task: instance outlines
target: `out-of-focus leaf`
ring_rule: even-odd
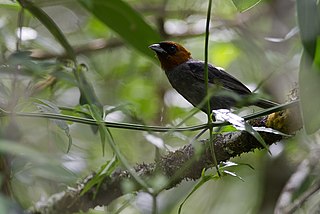
[[[239,12],[243,12],[253,7],[261,1],[262,0],[232,0],[233,3],[236,7]]]
[[[8,98],[10,95],[10,89],[2,82],[0,82],[0,99],[3,97]]]
[[[67,84],[73,86],[77,86],[77,83],[75,79],[73,74],[66,69],[64,68],[66,67],[60,67],[62,68],[58,68],[54,70],[55,71],[50,74],[55,77],[61,81],[62,81]]]
[[[8,0],[1,0],[0,2],[0,6],[1,8],[14,9],[20,9],[20,8],[19,4],[16,3],[12,1]]]
[[[0,213],[13,214],[22,214],[26,212],[20,207],[18,203],[14,202],[14,201],[9,199],[9,197],[5,197],[4,194],[1,194],[0,197]]]
[[[98,112],[101,113],[101,118],[102,114],[103,106],[98,99],[98,98],[95,93],[93,86],[88,82],[86,77],[84,73],[87,69],[87,65],[81,64],[74,70],[74,74],[76,78],[80,92],[80,99],[79,103],[82,105],[86,105],[86,104],[90,105],[94,105],[97,109]],[[97,126],[91,126],[92,132],[96,133],[99,128],[99,126],[97,130]],[[93,117],[89,117],[85,116],[88,118],[92,118]],[[100,129],[100,133],[102,133],[101,131]]]
[[[214,51],[210,52],[212,53],[211,56],[212,61],[215,62],[215,65],[218,66],[225,68],[231,65],[229,64],[231,63],[238,57],[239,53],[239,49],[233,44],[229,42],[227,43],[219,43],[214,45],[213,48]]]
[[[102,116],[101,108],[100,108],[93,104],[89,105],[88,106],[93,119],[95,119],[97,122],[102,147],[102,152],[104,156],[105,148],[105,146],[106,134],[110,134],[111,137],[111,134],[109,130],[109,129],[102,124],[100,123],[103,121]]]
[[[73,116],[77,117],[88,116],[91,118],[91,114],[89,110],[86,106],[77,105],[77,106],[70,108],[72,107],[61,107],[61,106],[59,107],[62,114],[65,115]]]
[[[99,111],[102,111],[102,103],[101,105],[95,93],[92,85],[88,82],[86,77],[84,73],[87,69],[86,65],[82,64],[80,64],[76,70],[77,71],[74,71],[78,84],[78,86],[80,90],[81,95],[80,96],[80,104],[83,105],[88,104],[92,104],[96,105],[99,109]]]
[[[103,180],[104,178],[109,176],[113,173],[117,166],[118,166],[119,162],[115,155],[114,155],[112,159],[111,160],[106,162],[105,164],[101,166],[99,171],[97,173],[84,187],[80,195],[82,195],[84,194],[94,186],[97,185],[99,186]],[[96,192],[98,192],[97,190]]]
[[[212,179],[218,179],[219,177],[214,176],[210,174],[211,175],[205,175],[205,169],[203,169],[200,181],[194,186],[192,190],[182,202],[179,207],[178,214],[180,214],[182,209],[182,207],[191,195],[197,190],[204,184],[208,181]]]
[[[53,103],[47,100],[39,99],[38,99],[41,103],[36,103],[36,106],[43,112],[47,113],[51,113],[60,114],[60,109]],[[68,138],[68,146],[67,151],[68,153],[70,149],[72,144],[72,138],[70,134],[69,127],[66,121],[58,120],[52,120],[59,128],[63,130]],[[41,104],[42,102],[44,104]]]
[[[313,66],[310,60],[309,56],[306,51],[303,54],[302,59],[300,63],[299,82],[300,98],[300,103],[304,124],[305,129],[308,134],[311,134],[317,131],[320,127],[320,113],[319,115],[320,98],[318,94],[320,90],[320,70]]]
[[[140,77],[138,78],[134,78],[128,82],[121,88],[120,93],[121,99],[126,100],[130,100],[134,107],[133,111],[135,111],[135,114],[144,119],[148,118],[152,118],[156,112],[158,112],[159,105],[157,104],[158,100],[156,94],[156,90],[155,85],[148,80]]]
[[[18,66],[20,67],[19,71],[25,73],[40,76],[42,76],[45,72],[43,68],[40,63],[37,62],[32,60],[30,56],[31,52],[29,51],[19,51],[12,53],[8,58],[8,66],[9,68],[14,70]]]
[[[180,214],[182,209],[182,207],[189,197],[204,184],[209,181],[212,180],[216,180],[220,178],[218,174],[212,174],[206,175],[205,173],[205,169],[203,169],[200,181],[194,186],[192,190],[183,201],[180,205],[179,208],[178,213]],[[239,179],[242,181],[244,181],[240,176],[233,172],[226,170],[228,168],[236,166],[241,165],[249,166],[250,168],[254,168],[253,167],[247,164],[238,164],[233,162],[227,161],[229,162],[223,163],[223,166],[219,167],[219,171],[222,177],[223,176],[230,175]]]
[[[305,129],[308,134],[311,134],[317,131],[320,127],[320,116],[318,112],[320,104],[320,98],[318,94],[320,90],[320,61],[319,56],[320,50],[320,6],[319,1],[315,0],[297,0],[298,24],[299,24],[300,32],[301,39],[304,47],[304,52],[300,64],[299,80],[300,98],[301,102],[300,102],[303,118]]]
[[[298,22],[300,30],[300,34],[302,42],[304,46],[304,48],[309,55],[311,59],[313,59],[315,55],[315,54],[317,39],[320,35],[320,6],[319,1],[315,0],[297,0],[297,6]]]
[[[35,5],[31,2],[27,0],[18,0],[18,1],[22,7],[26,9],[41,22],[54,37],[58,40],[61,45],[65,50],[67,55],[73,60],[75,59],[75,54],[73,49],[60,29],[54,21],[40,8]]]
[[[0,153],[8,153],[14,155],[20,156],[33,161],[39,163],[46,165],[46,164],[51,165],[53,164],[53,161],[46,156],[41,153],[42,152],[37,151],[30,146],[27,146],[23,144],[5,140],[0,140]]]
[[[152,58],[154,54],[148,49],[149,45],[155,42],[157,42],[161,39],[159,35],[151,26],[146,23],[140,15],[125,2],[120,0],[80,0],[80,2],[87,10],[93,14],[106,25],[116,32],[127,42],[136,49],[148,56]]]
[[[320,34],[317,38],[316,49],[314,59],[313,64],[319,71],[320,69]]]

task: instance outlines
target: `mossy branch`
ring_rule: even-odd
[[[134,180],[126,170],[118,169],[111,176],[104,178],[99,189],[93,187],[83,195],[80,194],[85,185],[95,176],[93,174],[87,177],[74,188],[69,188],[65,191],[52,196],[46,201],[37,203],[31,210],[31,213],[70,213],[82,210],[86,211],[99,205],[104,206],[109,204],[119,197],[128,193],[123,191],[122,186],[123,182],[128,181],[134,184],[131,191],[135,192],[142,189]],[[169,189],[174,187],[184,180],[195,180],[200,178],[202,170],[210,168],[214,166],[211,153],[210,153],[208,140],[203,140],[196,143],[201,146],[194,147],[193,144],[189,144],[173,152],[168,153],[155,162],[147,164],[138,164],[133,168],[139,176],[146,181],[151,178],[160,174],[167,177],[168,182],[164,189]],[[216,135],[213,145],[216,152],[216,158],[218,162],[226,161],[234,157],[262,148],[261,144],[251,135],[244,131]],[[301,128],[301,119],[298,107],[290,109],[263,117],[251,120],[250,123],[254,126],[269,127],[288,134],[292,134]],[[269,146],[270,145],[277,142],[284,137],[271,133],[263,133],[261,135]],[[198,152],[195,148],[199,149],[202,152]]]

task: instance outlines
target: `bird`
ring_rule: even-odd
[[[155,52],[160,64],[173,88],[195,107],[199,108],[199,109],[208,114],[208,108],[204,100],[207,96],[204,71],[205,67],[205,63],[199,60],[193,59],[190,52],[184,47],[182,45],[172,41],[163,41],[149,46],[150,49]],[[237,79],[228,73],[223,68],[212,66],[214,65],[208,63],[208,86],[212,93],[209,99],[210,105],[210,114],[212,110],[225,109],[230,109],[234,107],[240,107],[254,105],[264,109],[273,107],[278,105],[278,103],[268,100],[260,98],[256,98],[256,94],[251,92],[246,86]]]

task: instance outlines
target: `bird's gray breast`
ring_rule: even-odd
[[[192,73],[192,71],[188,63],[182,63],[173,69],[169,71],[166,71],[166,74],[173,88],[175,88],[178,92],[179,93],[192,104],[195,106],[199,105],[200,102],[205,98],[206,92],[205,85],[197,79],[196,79]]]
[[[179,93],[194,106],[200,107],[200,109],[206,112],[206,106],[198,106],[202,103],[206,96],[206,91],[203,75],[200,79],[198,75],[202,75],[203,70],[200,64],[188,65],[191,64],[187,62],[182,64],[169,71],[166,71],[166,74],[171,84],[177,91]],[[226,108],[228,109],[235,105],[235,100],[228,96],[220,95],[216,94],[210,97],[210,102],[211,110],[215,109],[219,109]],[[226,89],[222,87],[222,88],[217,85],[210,83],[209,82],[209,87],[213,90],[215,86],[218,93]]]

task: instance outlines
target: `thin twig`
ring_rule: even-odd
[[[203,124],[191,126],[183,127],[173,127],[153,126],[137,124],[128,123],[108,122],[103,122],[105,126],[112,128],[126,129],[129,130],[151,131],[156,132],[172,132],[173,130],[176,132],[193,131],[197,131],[209,128],[210,127],[219,127],[225,125],[229,125],[229,122],[214,122],[209,125],[207,124]],[[43,113],[21,112],[14,112],[6,111],[0,108],[0,117],[7,117],[13,115],[19,117],[41,118],[48,119],[54,119],[73,122],[78,123],[90,125],[97,125],[97,121],[93,119],[86,118],[60,114],[48,113]],[[269,110],[264,110],[261,112],[254,113],[243,117],[245,121],[260,117],[265,115],[285,109],[292,108],[296,107],[300,101],[292,101],[292,102],[285,104],[280,105]]]

